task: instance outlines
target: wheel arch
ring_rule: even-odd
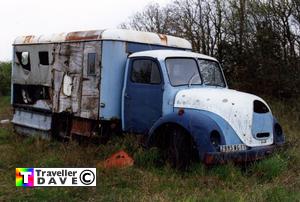
[[[161,118],[155,123],[151,129],[148,134],[148,138],[146,142],[147,147],[151,147],[154,141],[158,141],[160,136],[159,131],[168,125],[174,125],[180,127],[185,130],[190,137],[191,137],[195,144],[200,159],[202,159],[206,152],[213,152],[217,150],[211,143],[210,136],[213,131],[217,131],[220,135],[222,139],[222,143],[226,142],[225,141],[222,131],[216,122],[211,118],[207,116],[199,111],[193,111],[185,110],[185,112],[182,116],[177,113],[173,113],[165,116]]]
[[[147,146],[150,147],[155,144],[158,140],[158,137],[160,137],[164,134],[163,132],[164,130],[168,130],[168,128],[173,127],[177,127],[183,130],[187,136],[188,135],[193,141],[195,141],[193,136],[191,134],[189,130],[183,125],[177,122],[171,121],[167,121],[169,122],[164,122],[153,129],[154,130],[150,132],[152,133],[149,133],[147,141]]]

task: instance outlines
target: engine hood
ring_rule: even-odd
[[[270,109],[266,102],[257,96],[250,94],[228,89],[214,88],[192,88],[179,91],[176,96],[175,99],[174,107],[181,108],[185,108],[203,110],[214,113],[218,115],[228,122],[244,144],[253,147],[273,144],[273,117]],[[269,112],[261,114],[254,113],[254,99],[262,102],[269,108]],[[258,138],[257,133],[269,133],[269,137]]]

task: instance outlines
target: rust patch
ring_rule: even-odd
[[[101,33],[98,32],[100,31],[80,31],[76,32],[72,32],[68,33],[66,37],[66,41],[74,41],[91,40],[96,40],[101,38]]]
[[[25,36],[24,41],[24,43],[32,43],[32,42],[34,38],[34,36],[32,35],[28,35],[30,36]]]
[[[158,34],[159,38],[160,38],[161,42],[163,45],[167,45],[168,41],[167,35],[162,34]]]
[[[71,135],[75,134],[76,135],[86,136],[90,136],[93,128],[93,122],[90,120],[88,120],[80,118],[73,118],[72,122]]]

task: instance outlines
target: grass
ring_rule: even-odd
[[[270,157],[245,168],[241,168],[231,164],[213,167],[209,169],[201,164],[194,164],[189,172],[181,173],[173,170],[166,166],[157,165],[159,154],[155,149],[145,150],[138,145],[136,136],[114,137],[105,145],[96,145],[92,144],[85,146],[79,145],[75,142],[64,143],[56,141],[48,141],[32,137],[24,138],[14,134],[10,125],[0,125],[0,201],[133,201],[185,201],[189,202],[198,201],[300,201],[300,150],[299,146],[300,112],[300,104],[296,102],[271,101],[270,102],[274,113],[282,124],[287,137],[287,145],[280,151]],[[15,167],[94,167],[111,154],[123,148],[135,158],[135,165],[131,168],[106,170],[102,168],[97,168],[97,187],[89,188],[81,187],[71,187],[31,188],[15,187]],[[0,119],[10,118],[9,97],[0,97]]]

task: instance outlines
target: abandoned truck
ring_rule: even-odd
[[[108,30],[64,33],[48,36],[32,36],[18,37],[15,41],[13,47],[12,92],[12,104],[14,108],[13,124],[17,133],[31,135],[71,137],[75,135],[84,136],[106,135],[119,128],[124,132],[144,134],[148,146],[158,147],[167,161],[178,167],[188,164],[192,159],[197,158],[208,164],[221,163],[231,160],[238,162],[251,161],[262,158],[270,153],[278,146],[284,143],[285,138],[281,127],[273,116],[269,107],[266,102],[257,96],[228,89],[220,64],[215,58],[200,54],[191,52],[191,45],[186,39],[152,33],[115,29]]]

